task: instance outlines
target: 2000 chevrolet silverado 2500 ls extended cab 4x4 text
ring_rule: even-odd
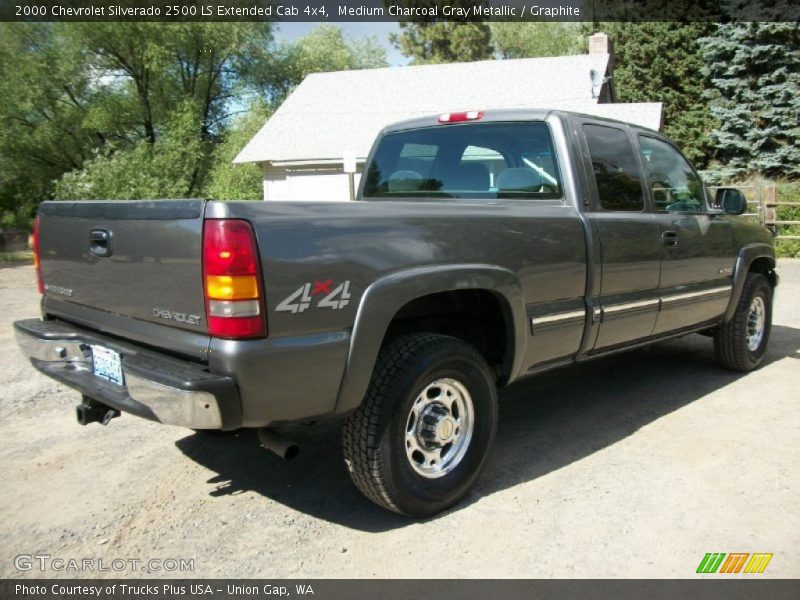
[[[717,359],[725,367],[745,372],[760,365],[769,339],[773,292],[777,282],[772,237],[767,230],[741,216],[747,204],[738,189],[720,189],[713,203],[695,170],[671,142],[656,132],[619,122],[561,111],[497,111],[447,114],[400,123],[383,130],[368,158],[356,202],[249,202],[159,201],[43,202],[35,238],[43,317],[15,323],[19,343],[37,370],[81,392],[80,421],[108,421],[120,411],[195,429],[258,428],[266,446],[281,444],[273,429],[288,423],[344,416],[343,450],[353,481],[368,498],[389,509],[413,516],[429,516],[453,504],[469,490],[485,462],[497,424],[497,388],[542,371],[690,332],[713,334]]]

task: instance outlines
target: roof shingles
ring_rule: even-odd
[[[647,104],[598,105],[592,93],[590,70],[606,73],[609,55],[577,55],[571,56],[396,67],[311,74],[299,85],[235,159],[236,163],[340,160],[347,152],[364,159],[380,130],[388,124],[415,117],[454,111],[499,108],[555,108],[610,116],[656,129],[659,125],[661,105],[657,103]]]

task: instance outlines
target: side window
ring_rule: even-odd
[[[613,127],[585,124],[583,128],[589,151],[601,206],[606,210],[615,211],[644,211],[644,199],[637,160],[626,131]]]
[[[702,182],[685,158],[671,145],[661,140],[647,136],[640,135],[639,139],[646,170],[649,185],[653,195],[656,210],[668,212],[704,212],[705,202]]]

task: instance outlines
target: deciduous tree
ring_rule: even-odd
[[[103,102],[102,94],[83,65],[80,52],[57,35],[57,27],[51,24],[16,24],[2,23],[0,27],[0,158],[0,210],[3,226],[28,227],[37,202],[52,195],[54,182],[63,172],[80,167],[91,154],[92,150],[120,132],[112,122],[100,127],[94,117],[94,107]]]
[[[493,45],[500,57],[505,58],[518,58],[560,56],[584,53],[586,49],[586,37],[583,33],[580,25],[573,23],[549,22],[495,22],[490,24]]]
[[[222,140],[215,148],[212,165],[209,173],[206,194],[210,198],[230,200],[260,200],[263,196],[263,174],[259,165],[251,164],[242,164],[234,165],[232,161],[264,124],[271,111],[270,107],[257,100],[248,112],[235,120],[225,134]]]
[[[442,21],[426,19],[400,22],[401,34],[390,34],[390,41],[406,56],[411,58],[413,64],[422,64],[471,61],[490,59],[493,55],[490,29],[488,23],[476,21]],[[452,0],[445,2],[434,0],[404,0],[401,4],[408,7],[425,7],[438,6],[441,17],[443,5],[454,7],[460,7],[470,10],[477,4],[488,4],[488,2],[477,2],[470,0]]]
[[[305,35],[291,42],[281,42],[272,49],[270,60],[262,65],[260,73],[253,73],[255,79],[259,81],[264,97],[272,106],[277,106],[309,73],[384,67],[388,65],[385,51],[373,35],[359,40],[346,37],[340,27],[327,24],[317,26]]]
[[[210,191],[219,198],[261,197],[258,167],[231,167],[230,161],[249,136],[264,122],[269,106],[275,106],[308,72],[386,66],[385,53],[374,37],[356,41],[344,37],[339,27],[323,26],[292,43],[275,43],[270,23],[88,23],[20,24],[0,24],[0,182],[0,225],[28,225],[38,202],[48,198],[145,198],[203,196]]]

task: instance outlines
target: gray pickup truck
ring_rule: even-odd
[[[736,188],[720,189],[712,200],[700,178],[675,145],[655,131],[567,111],[501,111],[442,114],[386,127],[368,158],[356,202],[275,202],[157,201],[43,202],[35,234],[42,318],[15,322],[18,342],[36,369],[83,394],[78,421],[106,423],[121,412],[199,430],[258,429],[262,444],[285,456],[297,449],[275,430],[286,424],[343,416],[343,454],[355,484],[369,499],[391,510],[413,516],[433,515],[460,500],[478,476],[494,439],[499,387],[536,373],[697,331],[712,336],[720,365],[745,372],[762,363],[770,333],[773,292],[778,280],[771,233],[742,216],[747,202]]]

